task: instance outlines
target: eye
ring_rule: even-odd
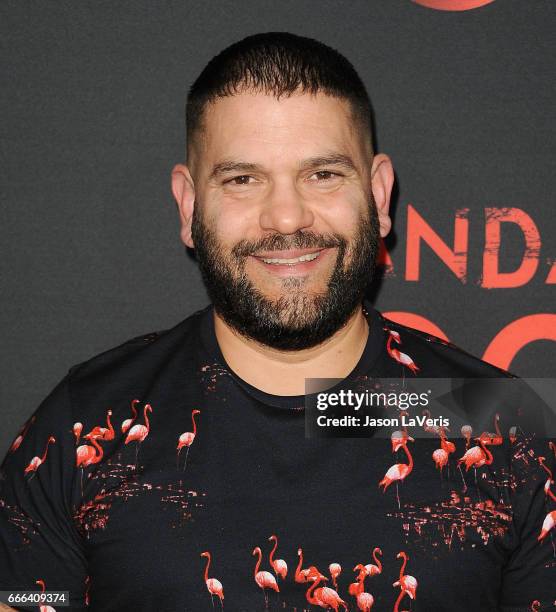
[[[249,183],[249,179],[250,179],[254,178],[248,175],[240,175],[228,180],[224,181],[225,184],[238,185],[248,185]]]
[[[330,171],[324,170],[323,170],[315,172],[312,176],[313,176],[317,177],[317,181],[319,182],[328,181],[341,175],[338,174]]]

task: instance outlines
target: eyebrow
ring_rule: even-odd
[[[339,166],[352,171],[356,171],[356,167],[351,157],[343,154],[332,153],[332,154],[307,158],[300,163],[300,170],[308,170],[315,167],[324,166]],[[264,170],[263,166],[253,163],[229,160],[224,160],[214,165],[212,170],[209,176],[209,180],[213,180],[224,174],[235,172],[245,173],[250,172],[255,172]]]

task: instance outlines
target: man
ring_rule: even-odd
[[[446,438],[446,429],[426,440],[392,428],[393,438],[305,438],[305,385],[308,378],[342,379],[346,385],[383,378],[512,378],[509,374],[431,336],[384,319],[363,296],[373,274],[379,242],[390,231],[389,204],[394,176],[389,156],[373,153],[369,100],[362,81],[346,59],[320,42],[284,33],[249,36],[212,59],[190,90],[187,107],[187,165],[177,164],[172,173],[172,187],[181,219],[181,239],[195,251],[212,304],[169,330],[137,338],[74,367],[23,427],[3,462],[0,495],[0,590],[69,591],[70,609],[87,605],[96,610],[308,610],[309,606],[334,609],[525,610],[536,600],[546,606],[556,597],[550,513],[556,506],[542,488],[553,457],[546,442],[475,431],[476,441]]]

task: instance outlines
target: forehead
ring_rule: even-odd
[[[278,99],[274,95],[258,92],[246,91],[235,95],[219,98],[207,106],[204,116],[202,133],[196,147],[201,163],[213,163],[219,159],[237,156],[244,158],[277,158],[299,158],[320,154],[323,150],[334,151],[355,157],[361,149],[363,139],[354,121],[349,101],[321,93],[314,94],[298,93]]]

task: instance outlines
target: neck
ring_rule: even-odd
[[[370,331],[360,304],[344,326],[323,343],[311,348],[294,351],[277,350],[240,335],[233,329],[215,312],[214,317],[215,333],[224,358],[233,372],[248,383],[262,391],[276,395],[305,395],[305,378],[345,378],[353,369],[361,357]]]

